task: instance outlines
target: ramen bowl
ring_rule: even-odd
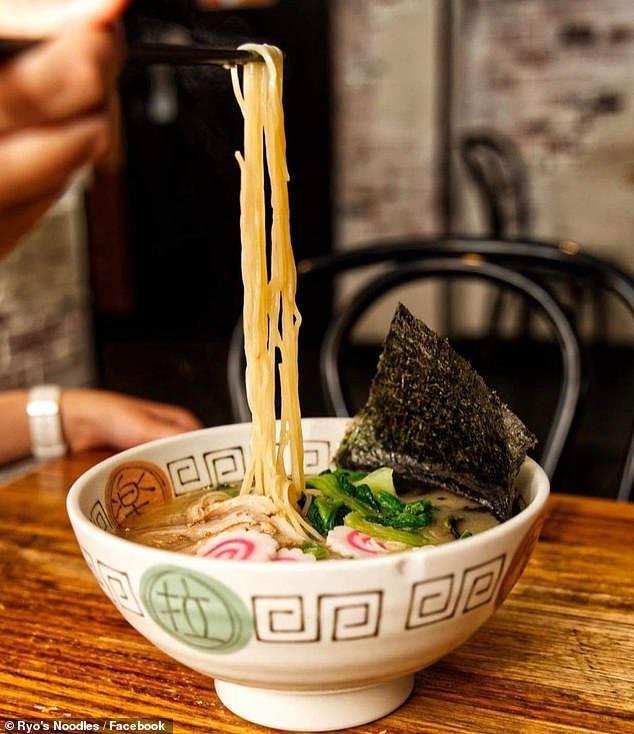
[[[66,500],[69,517],[85,560],[106,595],[135,629],[175,661],[214,678],[217,694],[226,707],[247,720],[279,729],[323,731],[359,725],[384,716],[405,701],[412,689],[414,673],[434,663],[469,638],[494,612],[518,580],[538,539],[549,491],[548,478],[534,461],[526,459],[517,481],[526,506],[520,513],[493,529],[449,544],[370,558],[309,563],[243,561],[195,557],[132,543],[114,533],[120,520],[156,502],[210,485],[241,480],[249,450],[249,424],[239,424],[206,429],[141,445],[101,462],[75,481]],[[306,474],[315,474],[329,467],[346,426],[346,419],[303,419]]]

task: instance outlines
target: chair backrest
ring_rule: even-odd
[[[564,312],[550,294],[534,281],[511,269],[481,260],[460,259],[453,257],[405,264],[380,275],[364,286],[346,307],[335,316],[326,333],[321,353],[321,371],[323,388],[331,410],[337,416],[349,416],[349,404],[341,378],[341,364],[342,348],[364,313],[386,293],[409,282],[438,277],[479,278],[496,283],[522,295],[539,308],[552,326],[561,350],[562,362],[562,379],[556,407],[547,437],[542,448],[540,461],[547,474],[552,477],[572,425],[580,393],[581,379],[580,349],[575,333]]]
[[[584,253],[571,243],[558,244],[520,240],[497,240],[482,238],[449,237],[444,239],[383,242],[302,262],[298,265],[300,289],[311,281],[325,279],[332,282],[336,275],[379,263],[385,267],[380,275],[361,289],[343,309],[339,309],[328,329],[322,347],[322,381],[332,412],[339,414],[347,410],[345,390],[341,383],[339,357],[342,345],[365,310],[383,294],[404,283],[433,276],[478,277],[504,286],[522,294],[540,309],[553,328],[562,355],[562,376],[557,403],[546,439],[543,443],[540,459],[552,476],[572,425],[579,397],[581,371],[578,339],[567,315],[553,294],[530,277],[531,272],[552,272],[572,279],[590,276],[605,289],[617,295],[634,316],[634,279],[613,264]],[[244,385],[244,361],[241,323],[235,329],[229,354],[228,374],[233,413],[236,420],[250,420]],[[634,430],[630,435],[626,457],[618,488],[618,499],[629,499],[634,479]]]
[[[460,139],[459,150],[462,161],[477,190],[487,216],[488,234],[492,237],[529,236],[532,225],[532,214],[526,167],[519,151],[513,140],[496,130],[487,129],[465,131]]]

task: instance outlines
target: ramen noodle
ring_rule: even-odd
[[[252,416],[251,456],[240,492],[265,494],[282,511],[296,531],[305,537],[319,536],[297,509],[297,500],[304,487],[303,444],[298,388],[298,335],[301,319],[295,300],[297,278],[290,234],[290,222],[283,105],[282,101],[283,57],[279,49],[268,45],[246,44],[241,48],[259,53],[265,62],[244,65],[241,88],[237,67],[231,70],[234,90],[244,118],[244,152],[236,154],[241,173],[240,222],[242,249],[242,276],[244,288],[243,324],[246,359],[246,392]],[[271,200],[270,238],[267,237],[267,207],[265,199],[265,172],[270,182]],[[279,369],[280,413],[279,438],[276,442],[276,368]],[[289,472],[284,462],[286,451],[289,456]],[[270,248],[270,262],[266,256]]]

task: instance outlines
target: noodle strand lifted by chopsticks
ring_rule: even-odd
[[[236,154],[241,170],[241,204],[242,275],[244,287],[243,323],[245,340],[247,397],[252,416],[251,455],[240,493],[259,493],[269,497],[303,537],[320,537],[298,510],[297,500],[304,487],[303,444],[298,389],[298,336],[301,319],[295,300],[297,277],[291,242],[285,131],[282,101],[283,59],[280,49],[267,45],[245,44],[241,48],[259,53],[265,62],[248,64],[243,67],[243,82],[241,90],[237,67],[231,69],[234,91],[244,117],[244,154]],[[267,262],[267,234],[265,188],[265,159],[271,192],[270,266]],[[275,422],[276,365],[279,357],[280,423],[279,440],[276,445]],[[287,451],[290,459],[290,480],[283,460]]]

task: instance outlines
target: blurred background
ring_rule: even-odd
[[[128,40],[231,45],[253,40],[276,44],[285,51],[285,99],[293,240],[297,261],[390,239],[466,234],[543,239],[595,254],[630,272],[634,269],[634,5],[628,0],[283,0],[268,8],[201,13],[190,2],[135,0],[124,21]],[[72,187],[0,273],[0,388],[54,381],[63,385],[95,385],[188,406],[208,425],[232,421],[225,371],[230,336],[241,309],[238,169],[233,153],[241,147],[242,123],[227,72],[219,68],[128,67],[121,78],[122,132],[119,155]],[[560,370],[558,349],[542,320],[528,316],[518,299],[499,297],[484,285],[437,283],[386,298],[354,333],[357,350],[350,363],[361,405],[396,301],[402,298],[436,330],[445,332],[540,438],[544,436],[553,409]],[[590,366],[584,375],[584,400],[552,485],[556,491],[614,496],[632,427],[634,396],[634,331],[632,317],[614,297],[586,288],[567,293]],[[316,416],[326,411],[318,389],[317,343],[329,316],[369,275],[363,272],[299,295],[304,320],[301,364],[303,413]]]

